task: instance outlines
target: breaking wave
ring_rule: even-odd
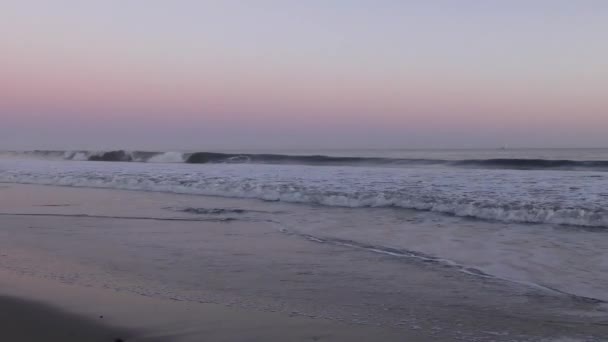
[[[329,206],[360,208],[371,207],[388,207],[420,210],[493,221],[567,225],[590,227],[608,227],[608,183],[603,175],[593,174],[577,177],[568,173],[515,173],[507,171],[487,171],[470,172],[466,170],[436,170],[327,167],[323,169],[303,166],[239,165],[212,165],[203,170],[182,166],[123,164],[100,168],[96,165],[63,163],[50,169],[43,163],[33,169],[28,161],[26,166],[0,170],[0,182],[120,189],[245,198]],[[180,208],[188,213],[214,214],[206,210]]]
[[[467,168],[500,169],[531,170],[573,170],[608,171],[608,160],[568,160],[505,158],[493,159],[475,159],[455,160],[433,159],[391,158],[367,157],[348,157],[317,155],[256,154],[244,154],[205,152],[159,152],[115,150],[111,151],[36,151],[14,152],[0,152],[0,157],[33,158],[84,161],[160,163],[218,164],[275,164],[355,166],[415,167],[420,166],[437,166]]]

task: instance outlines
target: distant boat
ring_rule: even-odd
[[[501,150],[507,150],[508,149],[508,145],[507,144],[503,145],[500,149]]]

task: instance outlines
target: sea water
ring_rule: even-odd
[[[434,262],[480,277],[490,277],[574,296],[608,300],[608,171],[608,149],[554,149],[550,150],[397,150],[301,151],[213,152],[60,151],[4,152],[0,161],[0,182],[161,192],[206,196],[216,196],[259,200],[259,210],[249,213],[257,219],[275,222],[281,232],[315,242]],[[231,212],[225,208],[205,208],[191,207],[186,204],[181,207],[163,209],[193,216],[230,216]],[[277,203],[294,203],[287,212],[277,216],[274,209]]]

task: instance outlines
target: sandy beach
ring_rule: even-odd
[[[568,338],[574,341],[603,341],[608,334],[605,306],[599,301],[563,295],[528,286],[468,274],[457,269],[420,260],[375,253],[358,248],[326,244],[282,231],[270,220],[263,220],[261,215],[306,210],[300,206],[249,200],[141,192],[6,184],[0,190],[0,286],[3,320],[13,341],[37,341],[41,335],[50,341],[112,341],[118,337],[128,341],[550,341]],[[196,208],[230,208],[240,214],[199,215],[162,209],[180,207],[185,203]],[[251,211],[248,215],[233,208]]]
[[[130,340],[133,333],[114,327],[109,327],[101,322],[97,322],[91,319],[87,319],[79,315],[70,314],[53,307],[40,303],[14,297],[0,297],[0,320],[2,327],[2,339],[6,341],[48,341],[52,342],[69,341],[89,341],[96,342]]]
[[[378,338],[389,341],[398,341],[405,337],[421,338],[415,334],[406,334],[395,329],[383,329],[375,327],[354,326],[337,322],[281,314],[238,309],[216,304],[184,302],[160,299],[86,287],[78,287],[2,272],[2,292],[11,293],[11,297],[0,297],[0,303],[3,309],[0,315],[4,338],[11,341],[96,341],[144,341],[148,342],[163,341],[368,341]]]

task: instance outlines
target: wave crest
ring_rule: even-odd
[[[0,153],[0,156],[85,161],[126,162],[159,163],[219,164],[279,164],[351,166],[419,167],[430,166],[468,168],[529,170],[573,170],[608,171],[608,160],[564,160],[511,158],[513,159],[472,159],[458,160],[358,157],[343,157],[319,155],[250,154],[240,154],[209,152],[162,152],[114,150],[110,151],[43,151],[9,152]]]

